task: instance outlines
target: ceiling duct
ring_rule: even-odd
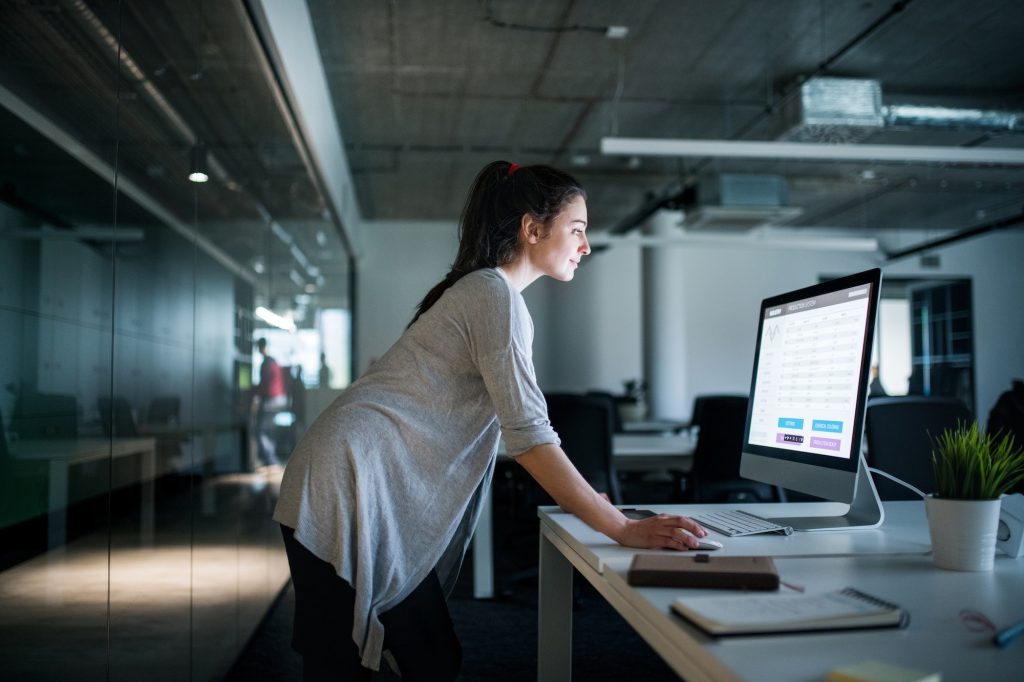
[[[788,186],[785,178],[777,175],[721,174],[700,182],[697,193],[699,203],[691,208],[685,208],[684,228],[690,231],[743,232],[768,224],[781,225],[800,216],[802,209],[787,206]]]
[[[881,84],[878,80],[823,77],[810,79],[801,85],[799,97],[791,98],[782,113],[780,140],[799,142],[821,142],[854,143],[861,141],[882,128],[968,130],[996,132],[1019,132],[1024,130],[1024,112],[902,104],[883,105]]]

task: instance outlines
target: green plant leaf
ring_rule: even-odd
[[[995,499],[1024,479],[1024,451],[1016,446],[1011,435],[993,435],[982,432],[975,421],[969,424],[958,424],[955,428],[946,430],[932,440],[933,446],[932,461],[939,497],[953,499]]]

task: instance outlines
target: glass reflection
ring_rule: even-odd
[[[0,355],[0,613],[0,679],[98,678],[139,679],[157,670],[167,678],[220,679],[288,578],[279,532],[270,519],[281,471],[257,466],[252,401],[261,365],[253,356],[255,338],[276,333],[254,314],[261,306],[293,321],[297,331],[272,338],[288,380],[287,403],[272,432],[282,462],[308,422],[349,382],[348,260],[276,103],[243,13],[230,4],[156,2],[139,5],[100,0],[69,4],[59,13],[37,3],[2,7],[6,67],[0,80]],[[209,182],[191,183],[192,149],[205,145]]]

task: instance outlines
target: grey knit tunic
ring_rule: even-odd
[[[500,435],[509,454],[516,456],[541,443],[560,443],[548,420],[545,400],[536,382],[532,359],[533,322],[521,295],[499,269],[484,269],[461,277],[394,345],[316,419],[294,451],[285,471],[274,520],[295,530],[295,539],[319,558],[332,564],[356,592],[352,638],[361,651],[363,665],[378,670],[384,634],[379,615],[401,602],[436,566],[441,583],[450,592],[476,522],[482,491],[488,490]]]

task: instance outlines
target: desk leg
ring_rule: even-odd
[[[555,546],[549,542],[542,531],[540,539],[539,563],[538,646],[538,682],[571,681],[572,645],[573,567]]]
[[[156,454],[155,447],[142,451],[141,457],[142,498],[141,503],[141,538],[143,546],[152,546],[154,541],[155,494],[154,493],[156,473]]]
[[[484,498],[481,503],[481,509],[473,540],[473,581],[474,597],[478,599],[489,599],[494,597],[493,543],[493,511],[491,490],[483,491]]]
[[[68,463],[66,459],[55,458],[50,460],[49,467],[48,516],[48,526],[47,531],[48,549],[52,551],[63,547],[66,543],[66,522],[68,498]]]
[[[204,432],[201,441],[200,452],[201,462],[200,467],[202,472],[201,493],[201,511],[203,516],[212,517],[216,515],[215,483],[215,469],[214,454],[216,446],[216,431],[211,429]],[[193,446],[193,459],[197,448]],[[244,471],[251,471],[247,467]]]

